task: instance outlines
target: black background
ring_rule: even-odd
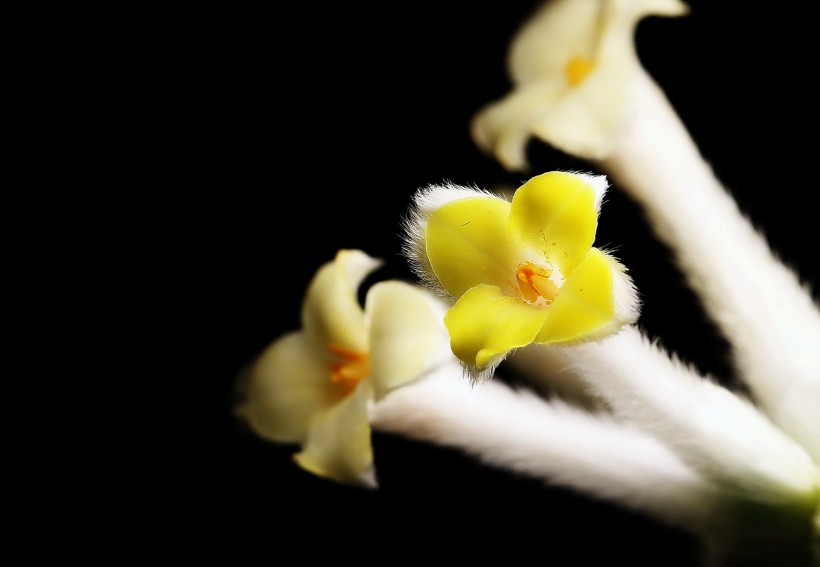
[[[178,43],[168,57],[170,79],[192,85],[182,96],[166,92],[171,119],[161,141],[175,165],[173,211],[168,213],[176,234],[166,242],[171,272],[185,277],[157,276],[184,323],[170,329],[185,349],[184,359],[158,387],[183,386],[182,427],[167,434],[177,458],[155,468],[168,496],[156,511],[156,534],[173,542],[186,527],[182,550],[255,554],[265,564],[282,563],[282,553],[293,552],[290,561],[483,560],[550,564],[696,565],[697,548],[688,535],[612,504],[486,466],[455,451],[375,432],[373,442],[380,490],[368,493],[309,476],[290,461],[296,447],[261,442],[231,415],[237,373],[276,336],[298,327],[301,297],[314,271],[340,248],[358,248],[386,261],[375,277],[413,279],[400,253],[400,223],[417,188],[442,181],[485,187],[520,184],[528,176],[508,173],[476,147],[469,137],[468,121],[479,108],[509,92],[504,63],[508,41],[538,2],[450,3],[423,1],[394,5],[290,3],[287,8],[201,8],[176,20]],[[638,27],[636,39],[641,62],[666,92],[710,163],[778,253],[810,283],[820,282],[813,249],[815,216],[807,201],[815,195],[815,94],[808,82],[815,68],[810,20],[792,11],[751,9],[748,3],[690,1],[691,14],[678,18],[647,18]],[[637,283],[644,303],[640,326],[684,359],[729,385],[730,370],[725,342],[703,316],[697,300],[682,283],[664,247],[654,239],[639,210],[614,185],[602,209],[596,245],[614,249]],[[587,165],[535,141],[528,151],[536,171],[591,168]]]

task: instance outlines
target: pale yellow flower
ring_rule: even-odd
[[[334,261],[320,267],[308,288],[302,310],[302,328],[279,337],[254,362],[243,382],[244,399],[237,412],[259,436],[274,442],[301,444],[295,460],[303,468],[319,476],[345,483],[372,487],[376,486],[369,419],[369,405],[395,388],[405,385],[426,372],[446,353],[447,341],[434,298],[424,289],[401,281],[384,281],[374,284],[367,292],[363,310],[357,299],[357,290],[363,280],[379,265],[379,261],[358,250],[340,250]]]
[[[508,70],[514,88],[507,96],[483,108],[473,119],[472,134],[477,145],[497,158],[502,165],[511,170],[527,170],[526,145],[533,136],[569,154],[587,158],[601,158],[611,150],[621,126],[627,121],[632,110],[630,103],[631,82],[640,65],[634,46],[634,31],[640,19],[652,15],[675,16],[687,13],[687,7],[678,0],[547,0],[513,37],[508,56]]]

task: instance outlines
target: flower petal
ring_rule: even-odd
[[[680,0],[551,0],[542,4],[518,30],[510,44],[508,55],[508,68],[511,79],[517,84],[546,79],[556,80],[565,78],[568,61],[577,57],[594,60],[606,57],[613,44],[625,44],[634,52],[634,29],[640,20],[650,15],[675,17],[688,13],[688,6]]]
[[[685,15],[689,13],[689,6],[681,0],[627,0],[626,2],[614,3],[611,10],[618,10],[622,11],[624,17],[636,24],[640,18],[654,15],[657,16],[667,16],[672,17]]]
[[[597,248],[591,248],[585,258],[569,276],[560,289],[549,309],[549,314],[534,342],[548,344],[566,344],[599,337],[614,330],[616,310],[613,272],[617,264]]]
[[[473,286],[481,283],[510,286],[516,283],[509,281],[516,264],[508,228],[510,203],[499,197],[491,196],[482,196],[462,199],[448,203],[430,213],[426,228],[426,251],[432,268],[439,281],[446,291],[457,298]]]
[[[322,348],[326,348],[330,345],[361,353],[368,352],[367,332],[363,311],[358,300],[358,287],[366,276],[380,265],[380,261],[358,250],[340,250],[334,261],[323,265],[317,272],[308,289],[303,306],[302,315],[303,330]]]
[[[369,384],[366,380],[361,382],[353,392],[337,404],[317,414],[313,419],[303,450],[294,457],[297,464],[311,473],[343,483],[372,488],[376,488],[371,441],[371,431],[368,419],[367,404],[369,393]]]
[[[525,171],[529,166],[526,156],[527,146],[532,136],[532,124],[542,111],[552,107],[564,93],[566,86],[556,81],[538,81],[524,84],[499,101],[488,105],[475,115],[471,123],[471,136],[482,151],[492,154],[507,169],[513,171]]]
[[[624,56],[613,56],[611,60],[601,61],[582,84],[570,90],[552,106],[540,108],[532,123],[532,133],[540,139],[569,154],[588,159],[598,159],[607,156],[611,151],[621,130],[620,125],[628,119],[632,110],[628,103],[631,83],[637,68],[633,60]]]
[[[447,336],[440,315],[434,312],[431,302],[435,300],[430,294],[421,288],[400,281],[384,281],[376,284],[368,291],[365,307],[370,323],[370,375],[376,399],[380,399],[390,390],[412,381],[431,367],[447,350]]]
[[[517,84],[545,78],[564,82],[564,74],[567,63],[574,57],[584,57],[592,60],[594,56],[597,37],[600,32],[600,22],[604,3],[599,0],[550,0],[542,5],[517,32],[510,45],[508,60],[511,79]]]
[[[333,400],[332,392],[328,387],[328,371],[321,354],[317,356],[313,343],[301,332],[291,332],[275,341],[258,357],[241,384],[244,398],[237,412],[259,436],[278,442],[301,442],[305,438],[310,418],[319,410],[330,405]]]
[[[514,194],[510,214],[512,228],[523,244],[536,250],[552,264],[559,267],[565,278],[583,260],[594,240],[597,227],[597,214],[596,203],[600,203],[595,187],[588,182],[589,177],[558,171],[535,176],[522,185]]]
[[[402,226],[404,234],[403,253],[406,257],[412,270],[426,287],[441,297],[449,295],[442,285],[432,268],[428,254],[426,237],[429,218],[432,213],[448,203],[478,196],[499,198],[494,193],[474,187],[461,186],[449,183],[439,185],[433,184],[418,190],[415,195],[408,215],[403,221]]]
[[[445,316],[445,323],[450,335],[452,351],[468,368],[474,374],[490,374],[511,350],[532,343],[547,317],[548,309],[528,304],[506,295],[498,287],[487,285],[479,285],[466,291]]]

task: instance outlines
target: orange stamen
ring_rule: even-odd
[[[558,292],[559,288],[550,278],[552,271],[544,267],[534,263],[528,262],[524,262],[516,269],[516,278],[518,282],[518,286],[521,297],[530,303],[538,303],[542,302],[547,305],[551,304]]]
[[[369,371],[369,358],[367,354],[359,353],[331,343],[327,347],[332,353],[342,359],[341,361],[328,364],[331,374],[330,379],[332,383],[338,385],[342,390],[343,396],[347,396],[352,392],[362,379],[368,375]]]
[[[574,87],[580,85],[594,68],[594,63],[590,60],[580,56],[576,56],[571,58],[565,67],[565,74],[570,85]]]

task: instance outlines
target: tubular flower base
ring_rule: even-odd
[[[769,246],[763,236],[744,215],[702,156],[668,99],[648,74],[642,72],[636,82],[635,98],[641,108],[611,153],[595,165],[606,171],[622,190],[643,206],[655,232],[672,250],[678,265],[710,315],[731,344],[734,364],[739,375],[749,387],[756,401],[775,423],[803,444],[820,463],[820,312],[809,289]]]
[[[551,172],[532,177],[515,192],[511,202],[490,193],[454,186],[431,186],[417,193],[414,208],[405,224],[406,233],[405,252],[419,277],[439,293],[456,301],[444,317],[453,351],[474,379],[487,378],[512,350],[531,344],[572,344],[605,336],[636,320],[639,308],[634,288],[623,267],[607,253],[592,246],[597,228],[597,216],[607,185],[605,178],[567,172]]]

